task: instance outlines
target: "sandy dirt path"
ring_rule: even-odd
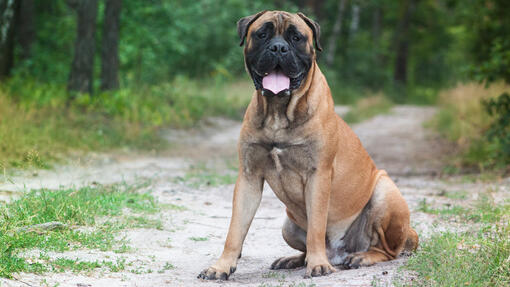
[[[406,257],[369,267],[355,270],[341,270],[329,276],[303,280],[304,268],[273,272],[268,268],[276,258],[297,254],[294,250],[287,246],[281,235],[281,228],[285,215],[283,206],[266,184],[262,202],[246,239],[237,270],[227,282],[203,281],[195,279],[199,272],[210,265],[221,253],[231,213],[232,185],[194,187],[176,178],[185,177],[191,165],[201,164],[210,169],[219,171],[227,169],[228,163],[235,162],[236,154],[236,143],[240,127],[240,122],[216,118],[207,120],[198,128],[186,131],[166,131],[165,135],[174,146],[171,151],[156,155],[98,154],[51,171],[39,171],[37,176],[15,176],[8,182],[0,185],[0,190],[7,192],[19,192],[23,187],[30,188],[86,185],[93,182],[110,183],[122,181],[132,182],[143,179],[151,179],[149,188],[161,203],[172,203],[185,208],[185,210],[165,209],[155,216],[163,221],[163,229],[132,229],[123,233],[133,248],[132,252],[120,254],[90,250],[81,250],[49,255],[57,257],[79,258],[83,260],[94,260],[123,258],[132,265],[123,271],[115,273],[99,271],[88,274],[50,273],[42,275],[18,274],[15,280],[0,279],[0,286],[41,286],[44,281],[50,286],[107,286],[310,286],[368,286],[376,283],[380,286],[391,286],[399,267],[407,261]],[[410,106],[397,106],[388,115],[381,115],[352,126],[380,169],[386,169],[400,188],[412,211],[412,224],[424,240],[434,232],[455,228],[454,224],[443,222],[436,216],[417,211],[420,203],[424,199],[434,205],[449,204],[451,200],[440,196],[445,191],[468,191],[468,197],[465,202],[476,199],[479,193],[492,187],[496,198],[501,198],[509,192],[510,180],[496,183],[472,183],[455,178],[441,179],[437,177],[441,170],[441,163],[447,151],[436,136],[424,128],[422,124],[434,114],[434,108]],[[342,114],[346,108],[338,107],[337,111]],[[174,268],[163,268],[169,262]]]

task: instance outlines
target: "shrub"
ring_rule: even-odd
[[[506,91],[510,91],[510,87],[502,83],[494,83],[487,87],[482,84],[472,83],[460,84],[454,88],[441,92],[439,96],[439,111],[430,124],[446,138],[455,144],[457,148],[457,154],[452,160],[452,164],[459,168],[466,167],[475,167],[481,170],[489,168],[501,167],[503,158],[499,154],[502,148],[500,140],[489,140],[488,132],[496,120],[495,115],[487,113],[483,103],[484,102],[497,97]]]
[[[489,115],[495,117],[495,119],[489,128],[487,134],[489,141],[494,142],[501,147],[495,153],[503,164],[510,164],[510,95],[506,92],[495,99],[490,99],[484,102],[485,107]]]

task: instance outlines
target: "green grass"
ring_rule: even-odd
[[[389,113],[392,107],[393,107],[393,103],[381,94],[378,94],[373,96],[361,99],[357,101],[343,118],[346,122],[351,124],[360,122],[367,119],[371,118],[379,114]]]
[[[116,261],[103,260],[89,261],[83,261],[79,259],[59,258],[53,260],[48,260],[49,267],[45,268],[46,266],[42,265],[41,267],[44,271],[59,272],[71,271],[75,273],[91,271],[97,269],[101,268],[105,268],[111,272],[117,272],[125,270],[125,259],[119,259]]]
[[[483,196],[470,208],[459,208],[437,209],[425,208],[426,212],[430,212],[450,216],[455,216],[466,224],[478,223],[466,232],[447,232],[436,234],[422,243],[416,254],[409,259],[404,268],[415,272],[419,276],[410,285],[417,286],[508,286],[510,282],[510,229],[509,225],[510,215],[510,203],[496,205],[487,196]]]
[[[458,199],[462,200],[467,199],[468,193],[468,192],[464,190],[456,191],[450,191],[442,190],[439,195],[451,199]]]
[[[158,269],[158,273],[166,273],[164,272],[170,270],[175,269],[175,266],[168,262],[166,262],[164,266],[159,270]]]
[[[189,237],[190,240],[197,242],[203,241],[207,241],[210,239],[206,237]]]
[[[5,168],[48,168],[54,162],[63,158],[72,151],[102,151],[120,148],[152,150],[166,147],[166,141],[160,136],[161,129],[165,127],[174,127],[181,128],[191,126],[204,117],[217,115],[240,118],[251,97],[251,85],[248,81],[231,82],[208,80],[196,81],[178,77],[171,82],[154,86],[147,86],[124,88],[114,92],[102,93],[92,96],[86,94],[78,95],[74,100],[70,100],[64,86],[40,83],[29,79],[15,77],[2,83],[0,90],[0,172]]]
[[[151,219],[144,216],[128,216],[125,220],[130,228],[154,228],[160,230],[164,229],[163,228],[162,220],[158,219]]]
[[[177,177],[175,181],[182,182],[191,187],[196,188],[204,186],[218,186],[232,184],[236,183],[237,177],[237,168],[233,165],[229,165],[228,167],[219,169],[217,168],[207,167],[204,163],[200,163],[191,166],[183,177]]]
[[[117,232],[124,228],[131,227],[149,227],[158,228],[158,222],[145,219],[141,216],[131,216],[126,220],[121,218],[124,210],[128,210],[132,213],[142,214],[153,213],[159,210],[156,200],[150,194],[136,192],[142,186],[134,186],[123,184],[116,185],[50,190],[43,189],[30,191],[10,203],[0,203],[0,263],[0,277],[11,277],[14,272],[44,272],[56,266],[65,266],[56,270],[64,270],[66,265],[81,266],[76,268],[86,268],[98,265],[98,263],[84,263],[65,261],[45,260],[39,264],[31,264],[20,253],[34,248],[43,251],[55,251],[60,252],[83,248],[105,250],[113,250],[117,252],[124,252],[130,249],[123,241],[116,238]],[[43,230],[33,229],[28,227],[48,222],[59,222],[66,225],[62,228],[51,230]],[[98,220],[106,217],[108,220]]]
[[[480,223],[487,224],[499,221],[505,214],[510,215],[510,204],[502,205],[497,205],[493,203],[488,195],[482,194],[473,207],[467,207],[456,205],[450,205],[439,208],[433,208],[424,198],[419,205],[418,210],[427,213],[440,215],[447,219],[454,217],[464,222]]]
[[[268,278],[281,279],[285,279],[286,277],[286,275],[280,272],[270,271],[269,272],[262,274],[262,278]]]

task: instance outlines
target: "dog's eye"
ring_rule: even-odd
[[[300,41],[300,37],[298,36],[294,36],[293,35],[292,40],[296,42]]]
[[[258,34],[258,36],[261,40],[262,39],[266,38],[267,34],[265,33],[262,33]]]

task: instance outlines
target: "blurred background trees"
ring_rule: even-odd
[[[397,86],[402,93],[395,96],[397,100],[405,100],[407,95],[430,97],[427,92],[462,78],[468,63],[464,60],[472,52],[479,57],[472,60],[484,60],[490,52],[497,53],[489,42],[484,46],[478,46],[480,51],[470,51],[464,38],[478,32],[481,41],[488,37],[498,37],[499,50],[504,50],[506,38],[496,30],[489,34],[483,32],[484,27],[464,14],[476,14],[484,3],[489,4],[493,1],[417,0],[332,0],[244,1],[238,0],[158,1],[106,0],[102,1],[58,0],[7,0],[1,2],[3,36],[1,45],[2,75],[7,75],[14,66],[14,74],[45,82],[67,83],[69,89],[89,93],[99,89],[108,90],[124,86],[165,82],[179,75],[198,78],[220,75],[236,78],[243,69],[241,51],[236,45],[235,23],[238,18],[265,9],[284,9],[292,11],[303,11],[320,22],[322,28],[325,51],[320,60],[337,81],[355,88],[383,89]],[[101,83],[92,75],[100,73]],[[505,16],[496,14],[489,17]],[[470,25],[477,26],[472,31]]]
[[[235,25],[238,19],[265,9],[278,9],[303,12],[321,24],[323,52],[318,55],[319,64],[327,77],[337,104],[350,104],[367,95],[381,93],[393,103],[435,104],[441,90],[453,87],[458,82],[475,81],[488,84],[499,81],[510,81],[510,0],[266,0],[251,1],[239,0],[146,0],[0,0],[0,89],[16,104],[51,108],[76,106],[109,118],[119,117],[128,121],[158,126],[191,123],[204,115],[217,113],[224,114],[245,105],[246,101],[230,100],[210,94],[227,94],[220,86],[224,83],[250,82],[244,70],[242,50],[238,45]],[[200,97],[192,99],[189,95],[199,93]],[[248,88],[228,90],[247,92]]]
[[[89,93],[98,90],[109,90],[132,85],[164,83],[180,75],[195,78],[218,76],[236,78],[243,70],[241,51],[236,45],[235,23],[238,18],[265,9],[284,9],[292,11],[301,11],[318,20],[322,27],[325,50],[319,61],[333,80],[335,87],[347,86],[355,90],[368,88],[376,90],[392,88],[392,97],[397,101],[431,102],[438,89],[474,75],[488,75],[482,79],[510,78],[508,74],[509,56],[508,1],[501,0],[469,1],[449,0],[309,0],[252,1],[230,0],[223,1],[203,0],[193,1],[167,0],[136,1],[130,0],[95,0],[91,1],[69,0],[5,0],[0,2],[2,34],[0,45],[0,75],[14,74],[44,82],[67,83],[69,89]]]

